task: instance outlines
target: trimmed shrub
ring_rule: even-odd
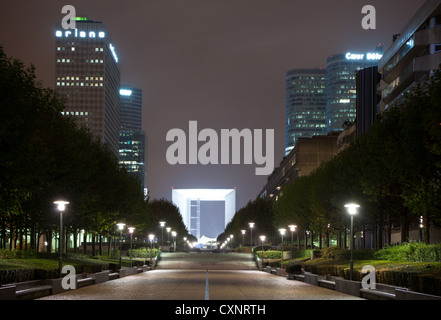
[[[295,259],[310,259],[313,255],[313,250],[311,249],[307,249],[309,250],[295,250],[294,249],[292,258]]]
[[[302,267],[301,263],[298,262],[294,260],[290,260],[286,265],[286,271],[287,273],[296,274],[300,274],[302,271]]]
[[[435,262],[440,261],[441,257],[441,245],[432,245],[421,243],[413,242],[411,243],[405,243],[401,245],[395,246],[388,246],[374,253],[374,257],[377,259],[395,261],[411,261],[417,262],[421,261],[428,262]]]
[[[0,259],[17,259],[32,258],[36,258],[37,254],[36,250],[16,250],[0,249]]]
[[[263,256],[264,259],[281,259],[282,257],[282,251],[272,250],[267,250],[269,251],[264,251]],[[257,251],[256,254],[261,260],[262,257],[262,251]]]
[[[159,250],[154,248],[153,248],[152,252],[150,248],[142,248],[140,249],[133,249],[132,252],[132,258],[138,258],[149,259],[151,253],[152,258],[156,258],[159,253]],[[130,257],[130,249],[127,253],[127,256]]]

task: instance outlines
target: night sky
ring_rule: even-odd
[[[171,198],[171,188],[237,188],[238,209],[255,198],[266,182],[267,176],[255,176],[255,165],[169,165],[166,159],[166,150],[172,143],[165,140],[169,129],[180,128],[187,132],[190,119],[198,122],[198,129],[211,128],[220,133],[220,129],[275,129],[275,166],[277,167],[284,155],[285,135],[285,72],[295,68],[326,68],[326,57],[338,53],[371,51],[381,42],[386,50],[392,41],[392,34],[398,34],[422,4],[424,0],[229,0],[134,0],[53,1],[15,0],[2,2],[0,14],[0,41],[8,55],[36,65],[38,77],[45,86],[54,88],[55,62],[55,26],[63,17],[61,10],[64,5],[74,5],[78,15],[101,21],[107,26],[119,57],[122,83],[143,89],[143,125],[148,137],[147,165],[149,190],[152,198]],[[377,30],[365,30],[361,27],[362,7],[369,4],[375,6],[377,13]]]

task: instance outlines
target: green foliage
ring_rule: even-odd
[[[263,259],[281,259],[282,257],[282,252],[277,250],[269,250],[267,251],[263,251],[263,253],[262,255],[262,251],[257,251],[256,254],[261,260],[263,256]]]
[[[388,246],[376,252],[374,255],[375,258],[393,261],[415,261],[436,262],[441,260],[441,245],[431,245],[415,242],[410,243],[406,243],[401,245],[393,246]]]
[[[64,108],[65,98],[60,96],[53,90],[43,87],[37,80],[34,66],[26,67],[21,61],[7,57],[0,45],[0,151],[0,218],[0,224],[17,231],[28,229],[34,233],[32,238],[36,238],[37,232],[50,232],[58,223],[53,202],[60,197],[70,201],[64,216],[64,223],[70,233],[73,228],[103,234],[115,233],[115,221],[122,221],[137,227],[148,220],[148,210],[139,181],[120,167],[116,158],[109,149],[94,137],[88,129],[77,127],[73,118],[61,115]]]
[[[298,274],[300,274],[302,271],[302,266],[300,262],[293,260],[289,260],[285,267],[287,273]]]
[[[327,259],[337,259],[338,256],[340,256],[348,250],[337,247],[328,247],[330,248],[325,248],[321,250],[322,254],[322,258]]]
[[[36,258],[37,254],[36,250],[10,250],[0,249],[0,259],[19,259],[32,258]]]
[[[292,258],[295,259],[301,260],[306,259],[310,259],[313,255],[313,250],[311,249],[307,249],[309,250],[295,250],[294,249]]]
[[[149,259],[151,255],[153,259],[154,258],[156,258],[160,251],[154,247],[152,251],[150,248],[143,248],[141,249],[133,249],[132,252],[132,258],[140,258]],[[128,251],[127,255],[130,256],[130,251]]]
[[[272,200],[261,198],[259,197],[254,200],[248,202],[246,206],[238,210],[232,219],[227,225],[224,232],[216,239],[221,242],[223,241],[232,234],[237,235],[233,242],[237,244],[242,242],[241,230],[246,230],[246,234],[244,238],[245,245],[250,245],[251,232],[248,223],[253,222],[255,223],[255,230],[253,233],[253,245],[257,245],[260,244],[259,235],[266,235],[268,238],[274,235],[277,235],[277,231],[273,224],[273,219],[274,213]],[[257,229],[259,233],[256,232]]]
[[[361,206],[359,214],[355,220],[355,226],[365,224],[376,225],[382,230],[384,224],[401,222],[403,230],[412,222],[417,222],[420,216],[424,217],[426,229],[432,224],[441,226],[441,128],[440,124],[441,114],[441,68],[433,76],[430,83],[415,88],[407,93],[400,104],[390,106],[371,127],[370,133],[359,138],[330,161],[325,163],[309,175],[300,177],[283,187],[283,196],[274,204],[274,225],[286,225],[294,223],[298,226],[297,232],[301,236],[307,231],[327,233],[337,233],[347,227],[349,219],[343,205],[349,201],[357,201]],[[401,242],[406,242],[406,232],[403,232]],[[428,232],[424,232],[425,242],[429,241]],[[375,244],[381,244],[381,234]]]

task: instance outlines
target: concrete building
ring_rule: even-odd
[[[268,178],[268,181],[259,194],[259,197],[275,199],[276,201],[279,199],[282,186],[293,181],[297,178],[302,176],[306,176],[310,174],[322,164],[332,159],[337,153],[337,133],[332,133],[326,136],[314,136],[310,138],[299,138],[293,150],[286,156],[284,158],[280,164]]]
[[[441,0],[427,0],[424,4],[398,34],[394,36],[394,42],[384,53],[383,57],[378,63],[379,71],[382,75],[380,112],[382,112],[390,106],[401,101],[405,93],[418,84],[423,83],[430,80],[431,73],[441,65]]]
[[[87,127],[97,139],[109,147],[113,154],[118,157],[119,128],[120,124],[119,115],[119,100],[120,74],[118,57],[106,26],[100,22],[91,20],[85,17],[76,17],[76,29],[64,29],[58,26],[55,33],[55,63],[56,91],[67,97],[66,108],[63,115],[74,117],[76,122],[81,126]]]

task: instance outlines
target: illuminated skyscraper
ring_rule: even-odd
[[[303,137],[311,137],[317,135],[326,135],[326,70],[322,69],[300,69],[287,72],[286,77],[286,138],[285,155],[288,155],[295,145],[298,138]]]
[[[338,131],[343,131],[343,125],[346,121],[353,122],[356,117],[356,81],[355,77],[357,72],[362,69],[379,65],[378,61],[382,56],[382,48],[380,44],[376,51],[371,53],[355,53],[349,52],[345,54],[341,54],[328,57],[327,62],[327,103],[326,108],[327,128],[327,132]]]
[[[119,152],[119,161],[120,167],[124,167],[129,172],[135,175],[141,183],[144,190],[145,195],[147,195],[145,156],[146,152],[146,141],[145,133],[142,129],[142,90],[128,86],[121,86],[120,91],[120,129]]]
[[[55,57],[56,63],[56,91],[67,97],[66,107],[63,114],[74,117],[77,123],[90,129],[94,136],[107,146],[117,157],[120,125],[119,115],[120,111],[119,99],[120,73],[117,54],[106,27],[103,23],[83,17],[76,17],[76,29],[64,29],[58,26],[55,33],[56,47]]]

